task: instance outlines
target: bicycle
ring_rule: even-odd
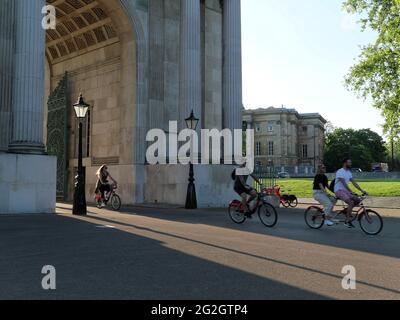
[[[266,196],[268,196],[268,192],[267,188],[262,188],[261,192],[257,192],[257,198],[252,200],[251,202],[256,201],[256,204],[253,209],[249,213],[251,217],[258,211],[258,216],[262,224],[269,228],[273,227],[277,224],[278,220],[278,215],[276,209],[269,203],[265,199]],[[229,215],[232,221],[237,224],[243,224],[248,218],[245,213],[245,209],[241,201],[236,199],[232,201],[229,205],[228,210]]]
[[[356,207],[351,216],[351,222],[358,220],[361,229],[365,234],[370,235],[378,235],[383,229],[383,220],[381,216],[375,211],[367,208],[363,203],[368,197],[367,195],[359,196],[360,204]],[[327,219],[324,209],[319,206],[312,206],[307,208],[305,212],[305,220],[307,225],[312,229],[320,229],[324,226]],[[346,222],[347,218],[347,209],[345,206],[344,209],[337,213],[335,217],[330,220],[337,224]]]
[[[298,205],[298,198],[294,195],[290,195],[282,194],[282,190],[280,186],[275,186],[274,188],[276,195],[280,198],[280,202],[283,207],[288,208],[296,208]]]
[[[120,196],[117,194],[116,189],[117,191],[117,186],[113,184],[112,186],[111,184],[111,192],[110,192],[106,195],[105,196],[104,202],[107,207],[110,202],[110,207],[115,211],[119,211],[121,207],[122,203]],[[101,204],[102,201],[101,198],[96,198],[97,206],[100,209],[104,208],[103,207]]]

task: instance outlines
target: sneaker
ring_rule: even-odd
[[[345,222],[345,225],[346,227],[351,229],[355,228],[354,224],[353,223],[349,221],[350,222]]]
[[[101,204],[101,208],[105,208],[106,206],[105,202],[102,202]]]
[[[325,223],[326,226],[333,226],[336,224],[334,222],[330,220],[326,220]]]

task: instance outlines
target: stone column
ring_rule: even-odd
[[[45,31],[42,27],[42,8],[45,4],[45,0],[15,0],[16,11],[15,22],[15,70],[13,86],[12,134],[9,148],[9,152],[20,153],[39,154],[44,153],[45,149],[43,141],[43,119],[44,97],[44,70],[45,48]]]
[[[7,151],[10,140],[10,123],[11,115],[12,93],[13,74],[14,40],[14,0],[2,0],[0,3],[0,151]]]
[[[180,121],[179,126],[186,128],[184,121],[185,118],[189,117],[192,110],[197,118],[201,118],[202,112],[201,100],[202,86],[201,59],[201,44],[200,40],[201,36],[201,25],[200,0],[181,0],[181,33],[180,56]],[[198,128],[201,128],[202,124],[200,122]]]
[[[224,123],[224,128],[235,129],[242,129],[242,69],[241,36],[241,0],[223,0],[223,31],[224,53],[223,87],[223,101]]]

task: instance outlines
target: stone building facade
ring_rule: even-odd
[[[169,121],[178,121],[182,129],[185,125],[184,119],[193,111],[200,119],[199,127],[210,129],[241,129],[242,86],[241,57],[241,25],[240,0],[0,0],[0,173],[9,168],[15,171],[7,180],[0,174],[0,193],[8,205],[4,212],[40,212],[55,211],[55,191],[60,199],[71,200],[77,163],[77,123],[72,106],[81,92],[91,107],[84,124],[84,165],[86,169],[87,198],[92,199],[96,179],[95,173],[100,165],[107,164],[113,176],[119,183],[123,204],[150,203],[184,204],[186,193],[188,170],[187,166],[147,166],[146,161],[146,134],[150,129],[159,128],[167,132]],[[214,174],[222,171],[211,166],[197,167],[200,206],[224,204],[232,195],[230,186],[223,175]],[[42,29],[42,22],[45,15],[41,9],[46,5],[54,6],[57,14],[56,29]],[[20,163],[35,164],[28,174],[18,174],[25,170]]]
[[[300,173],[299,170],[307,171],[304,168],[311,168],[308,171],[314,170],[323,159],[326,120],[319,113],[311,114],[302,114],[293,109],[271,107],[266,109],[248,110],[244,111],[243,116],[243,122],[246,127],[254,129],[255,135],[255,155],[256,165],[264,167],[269,166],[272,162],[276,168],[293,173]]]

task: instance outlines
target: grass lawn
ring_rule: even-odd
[[[358,180],[360,186],[368,192],[371,196],[380,197],[395,197],[400,196],[400,180]],[[287,193],[294,194],[300,198],[312,198],[312,187],[313,179],[277,179],[277,184],[281,186],[283,193]]]

